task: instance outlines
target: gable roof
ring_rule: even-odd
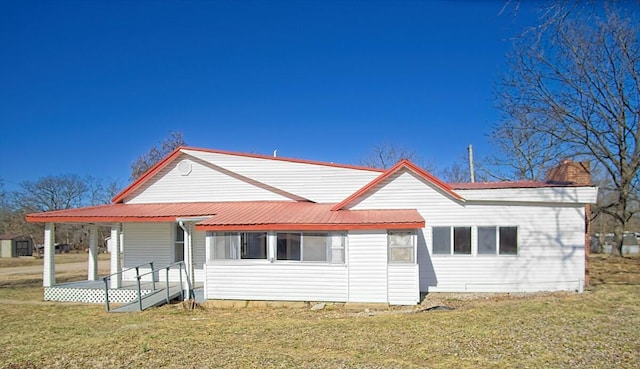
[[[202,152],[262,159],[307,164],[349,169],[363,170],[383,173],[384,169],[372,168],[368,167],[324,162],[280,157],[274,157],[265,155],[242,153],[185,146],[180,146],[151,168],[136,180],[112,198],[112,203],[120,203],[128,196],[143,185],[183,153],[192,157],[189,153],[184,153],[183,150],[199,151]],[[262,183],[264,189],[272,190],[275,188]],[[291,196],[285,196],[293,199],[297,195],[289,194]]]
[[[444,193],[457,200],[464,201],[464,198],[455,192],[452,187],[437,178],[416,165],[407,159],[403,159],[387,171],[357,191],[353,194],[334,206],[332,210],[336,211],[344,208],[351,203],[369,194],[374,191],[375,186],[402,170],[405,169],[415,174],[444,192]]]
[[[197,230],[236,231],[263,230],[317,230],[386,229],[412,229],[424,227],[425,222],[416,209],[365,210],[351,210],[331,211],[332,204],[318,204],[307,202],[269,201],[248,201],[242,202],[171,203],[155,204],[113,204],[32,214],[27,215],[27,222],[72,222],[95,223],[120,222],[175,222],[178,218],[199,217],[208,217],[195,225]]]

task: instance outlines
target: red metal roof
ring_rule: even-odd
[[[332,211],[331,208],[336,204],[319,204],[303,202],[263,202],[261,203],[225,203],[224,208],[219,214],[198,223],[196,227],[203,230],[319,230],[342,229],[376,229],[393,228],[400,229],[421,228],[425,226],[425,221],[415,209],[363,210],[354,210]]]
[[[402,169],[407,169],[431,183],[436,187],[441,189],[445,193],[458,200],[464,200],[459,194],[455,193],[451,187],[434,176],[419,167],[407,159],[403,159],[397,163],[397,164],[381,175],[341,202],[335,205],[331,210],[338,210],[342,209],[357,199],[363,196],[372,190],[376,185]]]
[[[211,215],[215,213],[217,208],[215,203],[163,203],[159,204],[113,204],[39,213],[27,214],[26,219],[29,222],[139,222],[175,221],[177,217],[194,217]]]
[[[86,223],[111,222],[147,222],[174,221],[178,218],[195,217],[209,217],[195,225],[198,230],[340,230],[359,229],[408,229],[424,227],[425,221],[415,209],[365,210],[350,210],[332,211],[331,208],[336,204],[319,204],[306,202],[264,201],[262,202],[221,202],[199,203],[145,204],[116,204],[31,214],[27,214],[27,222],[82,222]]]

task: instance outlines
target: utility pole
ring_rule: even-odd
[[[470,177],[471,183],[474,183],[475,181],[474,167],[473,158],[473,149],[471,143],[468,147],[469,163]]]

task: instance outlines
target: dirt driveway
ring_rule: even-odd
[[[0,268],[0,277],[4,276],[23,275],[32,275],[37,274],[42,275],[43,271],[43,265],[37,265],[35,266],[28,266],[16,267]],[[55,272],[80,272],[87,271],[88,266],[88,262],[76,262],[72,263],[55,264]],[[98,260],[98,270],[105,273],[100,273],[101,275],[109,272],[109,260]]]

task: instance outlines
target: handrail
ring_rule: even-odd
[[[194,298],[193,290],[186,266],[184,261],[178,261],[161,268],[155,269],[153,267],[153,262],[144,263],[110,275],[102,278],[105,284],[105,303],[106,311],[110,312],[109,293],[109,282],[112,276],[120,274],[126,271],[136,269],[136,275],[137,299],[139,306],[139,310],[143,311],[141,289],[141,278],[149,274],[154,274],[162,269],[166,270],[166,282],[165,286],[166,292],[166,302],[169,303],[170,294],[169,291],[169,272],[172,267],[178,266],[179,268],[180,289],[181,299],[184,299],[184,295],[182,285],[183,280],[182,278],[183,270],[185,274],[190,298]],[[151,266],[151,271],[140,274],[139,268],[148,264]],[[156,291],[156,282],[154,277],[152,277],[152,291]]]
[[[120,271],[102,278],[109,278],[116,275],[120,274],[124,274],[123,273],[134,269],[139,268],[148,264],[152,267],[150,268],[153,269],[153,262],[146,262]]]

